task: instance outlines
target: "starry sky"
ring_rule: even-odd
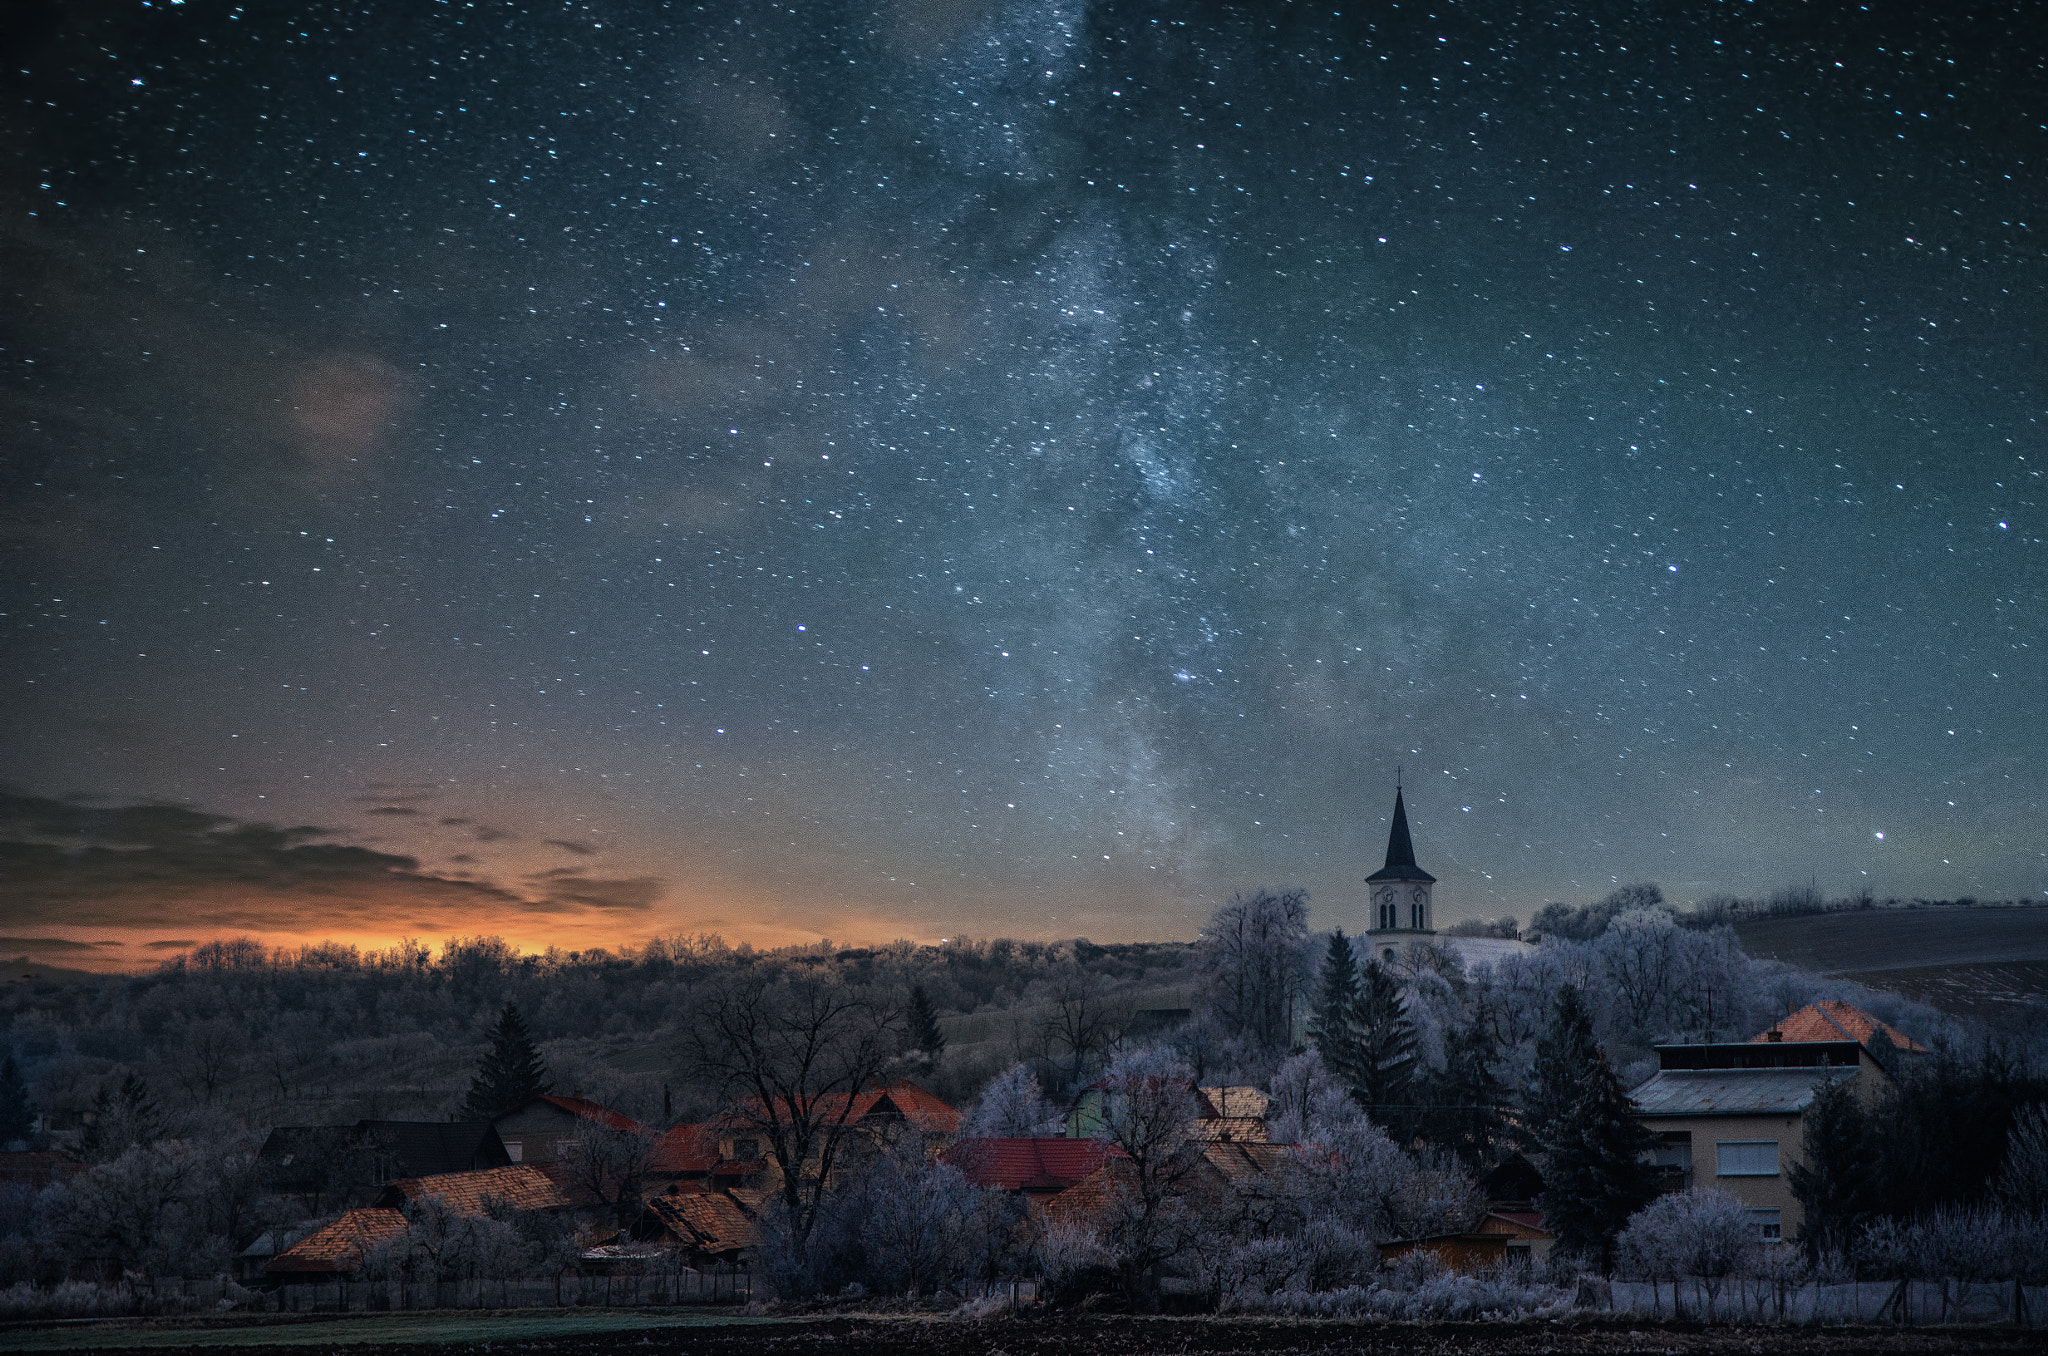
[[[1801,885],[1902,896],[2040,897],[2048,888],[2044,518],[2048,28],[2032,4],[1197,5],[886,0],[865,4],[131,3],[48,7],[14,35],[0,145],[0,681],[5,681],[2,947],[110,966],[225,932],[366,942],[476,932],[578,947],[702,929],[766,944],[979,935],[1187,938],[1236,889],[1306,886],[1318,926],[1362,927],[1399,774],[1443,922],[1657,881],[1675,902]]]

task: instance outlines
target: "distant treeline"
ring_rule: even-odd
[[[1697,931],[1758,920],[1884,910],[2048,907],[2048,899],[1981,900],[1967,895],[1954,899],[1879,897],[1867,890],[1855,895],[1829,898],[1813,887],[1788,887],[1766,897],[1711,896],[1684,910],[1667,905],[1660,887],[1653,884],[1625,885],[1597,902],[1585,904],[1547,903],[1538,910],[1524,929],[1513,916],[1461,920],[1445,929],[1446,935],[1535,940],[1551,937],[1587,942],[1603,934],[1614,920],[1634,908],[1667,913],[1677,925]]]

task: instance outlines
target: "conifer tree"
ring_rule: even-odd
[[[1810,1262],[1829,1252],[1845,1255],[1860,1229],[1884,1209],[1880,1137],[1848,1081],[1822,1089],[1802,1118],[1803,1161],[1792,1164],[1787,1184],[1804,1209],[1800,1240]]]
[[[494,1031],[492,1049],[482,1060],[469,1088],[462,1113],[472,1120],[494,1120],[532,1099],[548,1092],[552,1086],[541,1058],[515,1006],[508,1002]]]
[[[944,1051],[946,1039],[939,1026],[935,1008],[922,986],[913,986],[908,1014],[909,1034],[916,1045],[928,1058],[935,1059]]]
[[[1351,1081],[1354,1100],[1398,1142],[1411,1136],[1415,1120],[1412,1104],[1417,1038],[1402,1001],[1402,986],[1390,968],[1375,959],[1368,959],[1361,972],[1359,990],[1350,1012],[1355,1044],[1355,1058]]]
[[[1590,1017],[1576,989],[1566,985],[1560,992],[1548,1029],[1539,1041],[1529,1117],[1546,1188],[1536,1202],[1563,1250],[1608,1265],[1616,1237],[1629,1218],[1657,1195],[1657,1176],[1647,1159],[1657,1140],[1638,1120],[1638,1111],[1592,1033]]]
[[[117,1091],[102,1088],[95,1098],[92,1116],[81,1137],[80,1151],[88,1160],[96,1163],[113,1160],[133,1146],[154,1143],[160,1136],[161,1128],[159,1111],[141,1076],[130,1071]]]
[[[1475,1170],[1490,1164],[1508,1131],[1502,1109],[1506,1102],[1505,1088],[1495,1071],[1497,1047],[1484,1002],[1476,1004],[1467,1022],[1447,1033],[1445,1044],[1446,1066],[1442,1073],[1430,1080],[1425,1136]]]
[[[1308,1034],[1320,1054],[1326,1070],[1348,1085],[1354,1082],[1357,1059],[1357,1039],[1351,1021],[1359,992],[1357,966],[1351,943],[1339,929],[1334,930],[1320,971],[1317,995],[1311,1011]]]
[[[14,1056],[10,1052],[0,1064],[0,1150],[15,1142],[28,1140],[34,1132],[35,1114],[24,1080]]]

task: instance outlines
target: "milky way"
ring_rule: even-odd
[[[591,941],[702,926],[765,940],[977,934],[1185,937],[1236,888],[1308,886],[1321,924],[1361,925],[1399,770],[1444,916],[1514,912],[1653,879],[1676,901],[1815,881],[1828,892],[2039,897],[2044,891],[2043,221],[2048,45],[2032,6],[1368,7],[914,3],[887,6],[126,5],[47,16],[12,73],[4,195],[7,778],[19,796],[101,806],[172,802],[227,822],[315,826],[405,888],[349,926],[366,936],[437,927]],[[269,906],[177,924],[132,893],[135,925],[320,932],[283,881]],[[77,889],[21,891],[18,921],[63,930]],[[47,805],[23,840],[66,841]]]

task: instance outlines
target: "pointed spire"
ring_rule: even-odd
[[[1420,868],[1416,861],[1402,790],[1397,785],[1397,794],[1385,863],[1381,869],[1367,878],[1369,882],[1388,880],[1410,880],[1422,882],[1434,882],[1435,878]]]

